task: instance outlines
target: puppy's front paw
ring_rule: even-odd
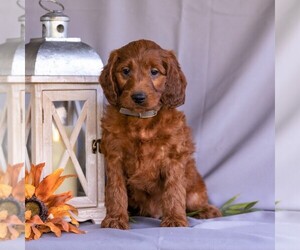
[[[222,217],[222,215],[220,211],[217,207],[207,204],[209,205],[204,206],[199,209],[199,213],[193,217],[200,219],[207,219],[211,218]]]
[[[159,225],[162,227],[187,227],[188,225],[188,223],[186,217],[179,218],[171,217],[164,217],[162,220],[161,224]]]
[[[124,230],[129,229],[129,224],[128,220],[120,218],[107,217],[102,221],[101,226],[103,228],[109,228],[120,229]]]

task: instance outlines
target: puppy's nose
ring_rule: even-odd
[[[134,102],[138,104],[141,104],[145,102],[147,96],[146,95],[144,92],[139,92],[132,94],[131,97]]]

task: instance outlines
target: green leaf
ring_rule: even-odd
[[[255,209],[243,210],[235,210],[229,209],[225,211],[221,214],[224,216],[230,216],[235,215],[248,213],[256,211],[260,210],[259,209]]]
[[[228,207],[228,209],[235,210],[248,210],[250,209],[258,203],[258,201],[254,201],[252,202],[248,202],[235,204]]]
[[[205,210],[200,209],[198,210],[186,213],[187,216],[192,217],[204,211]]]
[[[239,196],[239,195],[240,194],[236,195],[227,201],[221,206],[220,210],[224,210],[234,202]]]
[[[259,210],[257,209],[252,208],[258,203],[258,201],[248,202],[233,204],[235,200],[240,196],[238,195],[236,195],[230,199],[223,204],[220,209],[223,216],[235,215],[245,213],[253,212]]]

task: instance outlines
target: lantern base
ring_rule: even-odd
[[[90,220],[91,221],[95,224],[100,224],[105,217],[106,213],[106,209],[104,205],[105,204],[98,204],[100,205],[96,208],[79,208],[78,211],[78,216],[74,215],[75,219],[79,222],[82,222]]]

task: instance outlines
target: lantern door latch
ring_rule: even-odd
[[[97,150],[100,154],[101,152],[101,147],[100,149],[101,139],[94,139],[92,142],[92,151],[95,155],[97,152]]]

